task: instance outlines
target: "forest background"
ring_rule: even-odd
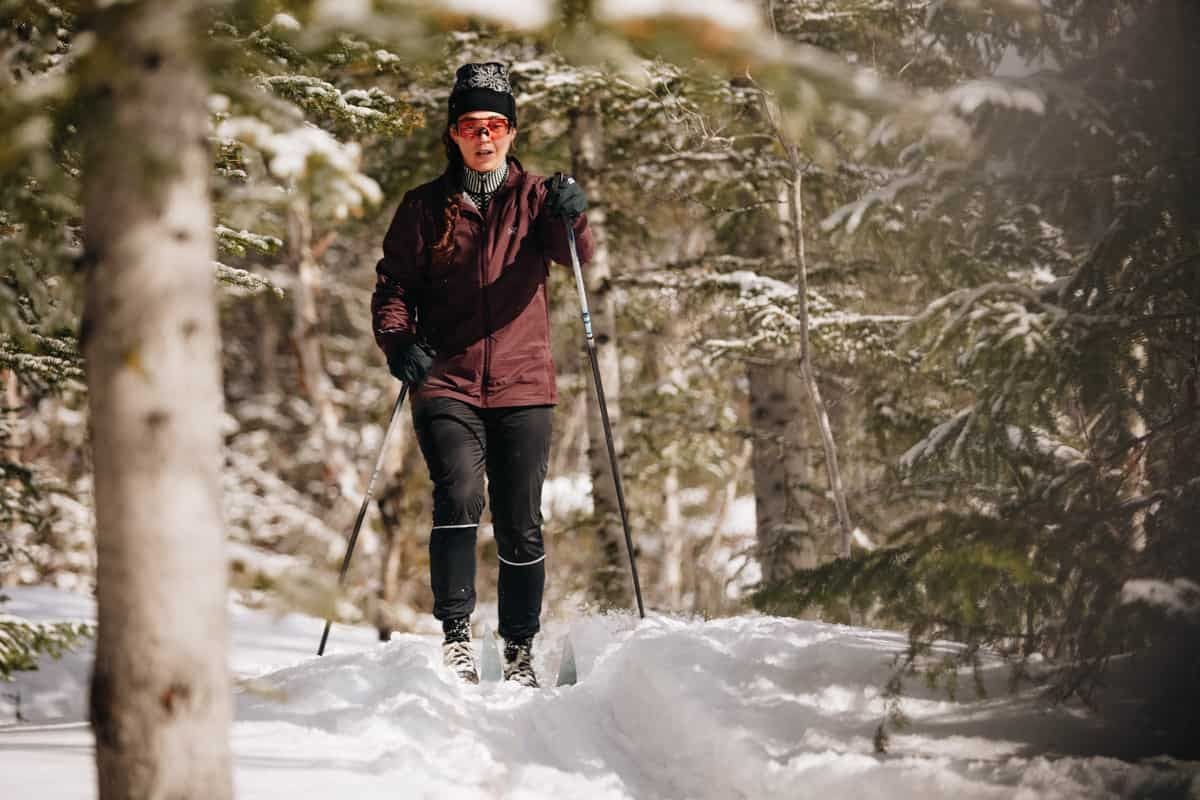
[[[535,173],[571,172],[585,185],[600,249],[587,281],[646,599],[654,610],[715,615],[761,610],[907,630],[913,646],[893,686],[911,668],[949,684],[986,649],[1009,656],[1019,681],[1033,660],[1052,697],[1099,703],[1115,669],[1149,675],[1136,715],[1151,752],[1195,753],[1200,679],[1200,397],[1200,224],[1200,116],[1189,84],[1200,71],[1200,11],[1190,2],[776,0],[763,6],[593,3],[515,6],[502,20],[451,4],[246,2],[197,4],[196,46],[204,55],[223,389],[221,489],[230,585],[244,602],[372,622],[386,634],[428,624],[429,483],[406,420],[388,450],[387,469],[343,594],[336,591],[336,570],[398,387],[371,339],[368,305],[382,234],[404,191],[441,173],[445,101],[458,63],[497,60],[509,64],[521,119],[516,154]],[[97,257],[84,246],[85,136],[107,68],[102,32],[139,3],[0,2],[4,68],[0,101],[0,366],[4,396],[0,427],[0,585],[49,584],[84,592],[94,590],[96,529],[81,316]],[[548,514],[550,609],[630,607],[631,590],[570,270],[554,269],[550,288],[560,392],[549,481],[555,498],[578,498]],[[7,670],[84,632],[5,620]],[[725,523],[751,497],[754,533],[738,537]],[[966,643],[949,661],[929,655],[936,638]],[[480,569],[481,597],[494,599],[494,570]],[[494,562],[494,547],[481,536],[481,564]]]

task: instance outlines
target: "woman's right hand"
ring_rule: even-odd
[[[386,354],[389,370],[394,377],[406,383],[413,389],[418,388],[424,380],[432,366],[436,354],[429,345],[409,335],[397,335],[394,342],[389,342]]]

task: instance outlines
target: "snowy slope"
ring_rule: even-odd
[[[1200,766],[1158,761],[1136,764],[1087,754],[1113,750],[1119,743],[1097,723],[1076,711],[1044,709],[1028,697],[1004,696],[1002,669],[990,676],[992,699],[955,702],[926,691],[904,702],[914,726],[894,739],[890,756],[874,756],[870,739],[884,709],[878,691],[903,640],[895,634],[755,615],[707,622],[656,617],[640,623],[626,616],[584,616],[569,626],[582,680],[574,687],[530,691],[503,684],[461,685],[440,668],[438,640],[431,636],[405,635],[378,645],[371,630],[335,628],[327,657],[311,655],[322,626],[319,620],[234,609],[234,671],[241,677],[233,739],[238,797],[243,798],[625,798],[1013,798],[1200,797]],[[84,721],[87,657],[84,652],[20,678],[16,686],[28,724],[0,726],[0,765],[5,797],[94,798],[91,735]],[[33,618],[88,617],[88,600],[47,590],[14,590],[8,611]],[[538,667],[544,678],[552,678],[567,625],[553,622],[539,642]],[[7,696],[0,705],[0,724],[13,720],[14,706]]]

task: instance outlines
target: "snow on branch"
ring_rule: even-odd
[[[1126,604],[1140,603],[1165,610],[1168,614],[1187,616],[1200,616],[1200,584],[1184,578],[1177,578],[1169,581],[1153,579],[1136,579],[1125,581],[1121,591],[1121,603]]]
[[[762,332],[743,339],[706,339],[702,345],[716,357],[732,353],[738,353],[748,355],[758,353],[763,347],[776,343],[776,337],[767,333]]]
[[[264,254],[271,254],[276,252],[282,247],[283,241],[277,237],[255,233],[245,230],[236,231],[224,225],[219,224],[213,229],[218,240],[217,244],[223,251],[232,253],[239,256],[247,255],[248,250],[252,249]]]
[[[663,270],[624,275],[615,281],[625,285],[659,288],[684,289],[734,289],[743,297],[781,303],[795,303],[798,289],[792,284],[748,270],[740,269],[726,273],[700,272],[681,273],[675,270]],[[913,321],[909,315],[879,314],[862,314],[836,310],[832,302],[810,289],[809,293],[814,304],[824,310],[810,318],[810,328],[833,327],[846,327],[864,324],[904,324]],[[718,256],[704,259],[704,263],[743,264],[757,261],[733,256]],[[799,320],[776,306],[772,312],[792,328],[799,326]]]
[[[748,0],[600,0],[598,11],[602,20],[611,21],[652,17],[664,17],[689,18],[706,21],[726,29],[738,31],[757,31],[763,28],[763,19],[759,5]]]
[[[310,507],[312,501],[285,481],[267,465],[262,463],[261,445],[252,436],[249,445],[255,452],[251,454],[241,451],[243,435],[235,438],[227,450],[228,468],[222,472],[224,508],[231,536],[248,544],[274,544],[283,539],[297,537],[317,544],[320,557],[335,557],[344,543],[342,536],[331,528]]]
[[[621,90],[635,91],[635,87],[619,75],[607,73],[600,68],[566,64],[539,58],[539,59],[515,61],[510,66],[510,73],[518,89],[516,99],[518,106],[555,101],[560,95],[574,93],[582,96],[592,91],[602,91],[607,96],[611,97]]]
[[[264,278],[246,270],[228,266],[219,262],[213,262],[216,276],[221,284],[243,290],[249,294],[258,294],[269,291],[282,298],[285,294],[283,289]]]
[[[942,326],[930,349],[936,349],[966,324],[978,321],[991,310],[1002,315],[1001,326],[1007,332],[1001,342],[1007,341],[1017,335],[1031,334],[1033,323],[1029,318],[1030,309],[1049,318],[1049,324],[1037,324],[1038,330],[1069,321],[1084,324],[1104,323],[1104,318],[1073,312],[1045,300],[1042,293],[1024,284],[1007,282],[990,282],[981,286],[956,290],[933,301],[911,321],[916,325],[923,324],[940,314],[951,314],[949,318]],[[992,302],[987,311],[980,310],[985,301]],[[1027,350],[1039,342],[1028,340],[1026,346]],[[1017,304],[1004,298],[1015,297]]]
[[[300,573],[312,570],[312,566],[308,559],[284,553],[274,552],[268,548],[260,547],[234,540],[226,543],[227,558],[236,572],[246,572],[276,581],[286,577],[288,573]]]
[[[883,314],[862,314],[837,311],[829,313],[817,315],[810,318],[810,328],[817,329],[824,327],[847,327],[866,324],[884,325],[905,324],[912,319],[907,315]]]
[[[926,117],[925,129],[919,138],[919,144],[910,144],[899,159],[903,163],[935,141],[955,143],[969,141],[972,136],[968,119],[983,107],[994,107],[1040,115],[1045,114],[1047,91],[1038,81],[1028,80],[990,78],[962,82],[939,92],[928,91],[912,98],[910,104]],[[947,167],[931,167],[927,165],[918,168],[868,192],[858,199],[835,210],[819,224],[825,232],[843,228],[853,235],[873,208],[893,206],[903,192],[937,180]],[[903,113],[893,110],[893,115],[882,118],[867,139],[872,143],[884,143],[896,137]]]
[[[328,206],[335,219],[344,219],[351,215],[360,215],[364,205],[375,205],[382,201],[383,191],[373,179],[359,171],[361,160],[361,147],[355,142],[343,143],[321,128],[306,123],[290,130],[279,132],[260,120],[248,117],[236,117],[222,121],[215,133],[219,139],[239,143],[256,149],[262,153],[272,174],[291,186],[305,184],[314,198],[320,198],[322,206]]]
[[[995,429],[1003,433],[994,446],[1010,452],[1052,461],[1064,474],[1072,475],[1092,469],[1092,464],[1080,450],[1055,438],[1048,432],[1035,426],[1021,426],[1010,424]],[[899,457],[898,466],[903,470],[911,470],[920,463],[942,455],[950,459],[960,458],[980,414],[979,403],[956,412],[953,416],[934,426],[923,438]]]
[[[927,433],[925,437],[900,456],[898,463],[901,469],[910,470],[919,463],[932,457],[944,449],[944,445],[953,437],[961,434],[974,412],[974,406],[960,410],[952,417],[937,425]]]
[[[733,289],[744,295],[757,295],[770,299],[783,301],[794,300],[797,293],[796,287],[783,281],[748,270],[738,270],[726,273],[707,271],[681,272],[677,270],[658,270],[620,276],[619,283],[638,286],[683,289]],[[705,257],[697,263],[733,265],[747,263],[763,263],[750,259],[742,259],[732,256]]]
[[[21,348],[13,338],[6,336],[0,336],[0,368],[6,368],[29,378],[55,384],[68,380],[84,381],[85,377],[81,357],[74,347],[62,340],[33,333],[33,342],[42,352],[35,353]]]
[[[458,15],[484,19],[494,23],[520,29],[536,29],[545,27],[554,19],[556,5],[548,0],[524,0],[514,3],[496,3],[485,0],[390,0],[386,2],[373,2],[369,0],[317,0],[312,7],[312,26],[337,30],[354,30],[377,35],[383,32],[405,31],[416,40],[420,22],[438,20],[445,21],[447,15]]]
[[[1060,465],[1069,468],[1084,466],[1090,466],[1090,462],[1080,450],[1055,439],[1046,432],[1037,428],[1023,428],[1009,424],[1005,429],[1009,442],[1014,449],[1034,453],[1051,459]]]
[[[12,681],[14,672],[37,670],[38,655],[44,654],[57,658],[78,646],[84,640],[95,636],[96,626],[93,622],[84,620],[47,622],[33,621],[9,614],[0,614],[0,681]]]
[[[918,186],[924,181],[924,176],[918,173],[914,173],[899,178],[882,187],[869,192],[854,202],[838,208],[819,224],[823,231],[831,231],[844,225],[847,233],[854,233],[861,224],[867,212],[875,205],[893,205],[898,195],[904,190]]]
[[[793,310],[797,305],[798,291],[795,285],[745,269],[724,273],[713,272],[708,269],[669,269],[622,275],[617,281],[623,285],[688,292],[716,291],[736,293],[735,310],[741,314],[749,334],[741,338],[706,339],[702,346],[715,356],[734,354],[756,358],[761,357],[768,351],[792,343],[803,326]],[[890,349],[889,338],[879,327],[906,324],[912,319],[906,315],[853,313],[839,308],[828,299],[810,288],[808,294],[810,305],[815,309],[809,318],[809,330],[820,333],[823,347],[852,363],[864,352],[885,352]],[[695,264],[729,263],[741,266],[755,260],[718,256],[696,259]]]
[[[279,95],[295,103],[309,112],[331,117],[359,133],[370,131],[387,135],[407,132],[414,120],[407,107],[377,87],[366,90],[354,89],[343,92],[327,81],[308,75],[279,75],[265,78],[265,84]]]
[[[986,105],[997,106],[1041,115],[1045,112],[1045,98],[1042,92],[1029,88],[1019,81],[995,79],[965,81],[944,91],[942,98],[946,107],[963,114],[971,114]]]

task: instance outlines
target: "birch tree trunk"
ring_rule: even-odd
[[[657,580],[659,594],[668,608],[681,609],[689,588],[695,586],[696,573],[694,560],[690,556],[689,551],[695,543],[690,529],[685,520],[681,495],[680,473],[681,451],[689,448],[685,438],[679,437],[659,450],[660,469],[666,468],[661,485],[661,516],[656,526],[661,538],[659,566]],[[653,334],[645,338],[641,356],[642,370],[637,379],[650,387],[662,385],[676,361],[666,343],[680,341],[685,334],[676,320],[668,319],[660,324]]]
[[[820,391],[820,385],[811,359],[808,306],[808,285],[804,222],[803,189],[804,168],[800,162],[799,148],[783,131],[780,109],[772,98],[764,92],[763,101],[765,115],[775,137],[786,155],[791,171],[788,189],[780,206],[780,218],[787,230],[796,272],[798,298],[799,342],[798,366],[804,379],[804,385],[814,413],[821,438],[830,493],[834,502],[841,537],[838,555],[847,559],[851,554],[851,529],[845,487],[839,463],[837,449],[827,408]]]
[[[811,493],[813,471],[803,382],[788,349],[769,352],[748,365],[751,440],[753,449],[750,462],[753,479],[756,515],[756,552],[765,585],[790,577],[798,569],[816,567],[818,558],[810,510],[819,499]],[[777,214],[761,211],[745,215],[744,232],[736,246],[740,254],[775,262],[785,254],[790,234],[786,221]]]
[[[802,380],[790,358],[767,364],[754,364],[749,367],[750,412],[753,437],[752,466],[756,507],[757,548],[763,583],[769,585],[788,577],[799,569],[818,566],[818,554],[808,510],[814,499],[809,492],[812,471],[806,423],[807,416],[803,412],[804,389]]]
[[[337,487],[340,496],[357,503],[363,491],[357,472],[342,443],[340,416],[333,399],[334,388],[324,366],[319,337],[319,318],[317,308],[320,274],[312,248],[312,226],[310,205],[302,193],[297,192],[288,208],[288,259],[294,272],[293,298],[294,308],[292,336],[299,363],[301,384],[317,416],[318,433],[323,445],[326,478]]]
[[[229,739],[232,704],[227,666],[226,574],[219,475],[221,468],[219,334],[214,299],[212,222],[209,203],[206,92],[195,28],[199,5],[185,0],[163,0],[114,6],[96,17],[95,71],[89,74],[89,129],[83,182],[86,295],[81,337],[89,391],[97,525],[99,631],[90,693],[100,800],[135,798],[230,798],[232,793]]]
[[[586,101],[584,105],[569,112],[573,176],[585,187],[589,198],[588,221],[595,240],[595,252],[584,272],[600,374],[604,388],[618,461],[623,451],[621,436],[619,356],[615,335],[615,303],[611,293],[611,265],[607,243],[606,218],[600,174],[603,166],[603,131],[601,114],[593,101]],[[590,591],[593,598],[605,606],[628,606],[633,596],[624,555],[624,536],[600,412],[593,395],[588,412],[589,460],[597,538],[597,558],[591,572]]]
[[[727,515],[736,502],[738,488],[741,478],[755,451],[754,443],[748,440],[744,443],[741,453],[735,457],[727,483],[717,496],[711,517],[714,521],[713,533],[703,549],[695,554],[693,612],[716,616],[722,613],[726,605],[726,590],[730,580],[723,560],[724,528]]]

